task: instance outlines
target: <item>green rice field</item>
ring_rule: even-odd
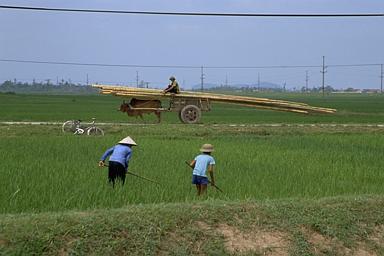
[[[251,123],[384,123],[384,95],[376,94],[334,94],[322,96],[321,94],[294,94],[284,93],[257,94],[256,93],[247,95],[258,97],[263,97],[301,102],[307,103],[314,106],[334,108],[339,111],[333,115],[306,115],[282,112],[277,112],[223,104],[212,104],[212,111],[203,113],[202,118],[202,123],[206,124]],[[93,117],[102,122],[117,122],[142,123],[140,119],[129,118],[117,110],[123,99],[118,97],[98,95],[81,96],[79,95],[22,95],[0,94],[0,121],[63,121],[71,119],[76,119],[89,120]],[[176,113],[163,113],[163,123],[179,123]],[[155,122],[156,118],[152,115],[145,115],[146,122]],[[163,106],[167,107],[166,101]]]
[[[62,122],[69,119],[90,119],[95,116],[99,122],[129,122],[134,124],[129,126],[108,125],[102,126],[106,133],[103,137],[76,136],[62,133],[59,125],[0,125],[0,152],[2,160],[0,166],[0,213],[28,213],[52,211],[116,208],[132,204],[146,204],[172,202],[188,202],[199,200],[195,195],[195,189],[191,184],[191,171],[184,161],[194,159],[202,143],[212,143],[216,150],[213,155],[216,161],[216,183],[224,192],[223,194],[210,187],[207,198],[233,201],[296,198],[310,199],[334,196],[384,195],[383,153],[384,149],[384,98],[380,95],[329,95],[324,98],[318,95],[297,95],[281,94],[268,96],[277,98],[305,102],[317,106],[337,108],[337,115],[305,115],[266,111],[226,105],[213,105],[213,111],[203,114],[203,124],[187,125],[178,123],[176,113],[166,113],[162,124],[154,125],[155,118],[151,116],[144,120],[149,124],[139,124],[140,120],[130,119],[116,110],[122,99],[109,96],[67,96],[9,95],[1,94],[0,99],[0,121],[49,121]],[[127,135],[131,135],[140,146],[135,147],[129,170],[138,174],[158,181],[161,185],[156,185],[128,175],[125,187],[113,189],[107,184],[107,169],[98,167],[97,162],[105,150]],[[371,126],[348,127],[294,126],[272,127],[252,124],[270,124],[274,123],[293,124],[314,124],[319,123],[338,124],[375,124]]]

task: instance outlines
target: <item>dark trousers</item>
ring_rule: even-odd
[[[172,93],[173,93],[177,94],[178,92],[176,88],[173,88],[167,92]]]
[[[175,93],[176,94],[180,92],[176,89],[178,88],[175,88],[175,87],[170,90],[168,89],[172,86],[170,85],[168,85],[167,89],[166,89],[168,93]]]
[[[122,185],[124,185],[127,171],[124,166],[120,163],[119,162],[109,161],[109,167],[108,180],[111,184],[112,182],[113,188],[115,185],[116,179],[120,179],[122,183]]]

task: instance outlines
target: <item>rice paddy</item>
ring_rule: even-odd
[[[0,125],[0,151],[2,158],[0,169],[0,213],[26,213],[52,211],[116,208],[132,204],[140,204],[174,202],[188,202],[198,200],[195,195],[195,189],[191,184],[191,171],[183,161],[194,159],[202,143],[211,143],[215,146],[216,174],[217,185],[226,193],[221,193],[210,187],[208,197],[232,201],[252,199],[263,200],[287,198],[317,198],[342,195],[383,194],[384,167],[384,129],[379,127],[374,129],[278,127],[228,126],[232,123],[282,123],[357,123],[380,124],[384,122],[383,102],[381,95],[367,96],[328,96],[326,105],[319,96],[304,95],[294,101],[306,101],[318,106],[337,108],[339,112],[334,116],[313,115],[307,116],[234,107],[225,105],[215,105],[213,111],[203,114],[204,125],[179,125],[176,113],[167,113],[161,125],[104,126],[106,137],[75,136],[71,134],[62,134],[59,125],[23,126]],[[88,120],[95,116],[99,122],[140,122],[140,120],[130,119],[116,110],[121,100],[114,97],[90,96],[0,95],[0,119],[4,121],[61,121],[78,118]],[[118,186],[113,190],[107,182],[107,169],[98,167],[97,162],[105,150],[127,135],[132,136],[139,145],[134,151],[128,170],[157,181],[162,185],[155,185],[128,175],[125,187]],[[155,121],[155,117],[148,117],[147,122]],[[281,98],[288,98],[292,95],[280,95]],[[351,98],[356,104],[350,104]]]

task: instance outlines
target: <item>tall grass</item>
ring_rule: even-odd
[[[384,167],[384,136],[380,134],[301,134],[287,136],[280,134],[262,136],[258,134],[217,134],[203,133],[195,134],[196,126],[183,126],[181,131],[175,130],[173,126],[163,125],[158,127],[154,127],[148,132],[142,127],[134,127],[110,133],[103,137],[95,137],[63,135],[56,131],[31,133],[25,132],[25,136],[8,133],[0,135],[0,151],[2,158],[0,166],[0,213],[55,211],[70,209],[83,210],[87,209],[120,207],[129,204],[190,201],[196,200],[195,189],[191,184],[191,171],[184,161],[194,159],[201,144],[209,142],[215,145],[216,173],[217,184],[225,193],[221,193],[209,187],[209,197],[234,200],[252,199],[301,198],[317,198],[327,196],[369,194],[383,194]],[[132,176],[128,176],[125,187],[117,186],[114,190],[107,182],[107,168],[98,168],[97,163],[104,150],[113,145],[126,134],[133,135],[139,146],[135,147],[129,170],[138,174],[158,181],[162,184],[158,186]]]

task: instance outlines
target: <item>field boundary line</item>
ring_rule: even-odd
[[[32,122],[22,121],[2,121],[0,124],[7,125],[63,125],[64,122],[52,122],[36,121]],[[101,123],[97,122],[96,125],[106,126],[107,125],[111,125],[130,126],[134,126],[141,125],[139,126],[146,125],[157,125],[155,124],[136,123]],[[82,122],[82,124],[90,124],[90,122]]]
[[[316,123],[306,123],[302,124],[292,123],[263,123],[259,124],[199,124],[199,126],[207,126],[220,127],[224,126],[233,127],[384,127],[384,123],[372,124],[359,124],[355,123],[343,124]],[[31,122],[25,121],[0,121],[0,124],[5,125],[62,125],[64,122],[55,122],[35,121]],[[110,125],[125,126],[154,126],[158,124],[152,123],[121,123],[117,122],[107,123],[99,123],[98,121],[97,125],[106,126]],[[82,122],[86,124],[88,122]],[[179,125],[184,125],[183,123]]]
[[[231,127],[383,127],[384,129],[384,124],[361,124],[355,123],[343,124],[339,124],[319,123],[303,123],[305,124],[297,123],[272,123],[270,124],[214,124],[211,126],[223,126],[223,125]]]

